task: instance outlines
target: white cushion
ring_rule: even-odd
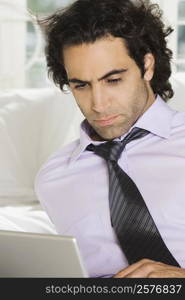
[[[79,133],[79,126],[82,116],[79,111],[71,94],[64,94],[57,89],[46,89],[36,90],[32,89],[30,90],[18,90],[0,94],[0,183],[0,204],[10,203],[13,201],[37,201],[34,191],[34,181],[36,174],[43,163],[53,151],[78,137]]]

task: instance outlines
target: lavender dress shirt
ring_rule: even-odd
[[[38,198],[54,224],[58,233],[62,235],[71,235],[76,237],[88,272],[90,277],[110,277],[129,264],[121,250],[118,243],[110,222],[108,194],[108,170],[104,159],[85,149],[88,144],[92,142],[85,129],[85,122],[82,122],[80,134],[80,138],[53,154],[42,167],[36,177],[35,188]],[[181,266],[185,268],[185,112],[176,112],[158,96],[156,100],[134,125],[152,132],[141,139],[132,141],[127,144],[118,162],[120,166],[136,183],[161,234],[164,241],[169,249]],[[92,141],[95,144],[101,143]]]

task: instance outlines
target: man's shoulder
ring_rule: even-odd
[[[182,111],[174,110],[174,115],[172,124],[174,128],[177,127],[181,127],[183,129],[185,125],[185,111]]]
[[[46,181],[45,180],[57,172],[57,170],[62,168],[64,170],[68,165],[70,161],[72,155],[76,148],[79,144],[79,139],[78,139],[64,146],[60,149],[54,152],[41,167],[37,174],[35,181],[35,183],[36,185],[42,181],[42,180]]]
[[[79,144],[81,140],[77,139],[72,142],[64,146],[56,151],[52,154],[51,155],[48,159],[46,163],[47,164],[51,162],[52,161],[58,160],[59,159],[61,161],[65,161],[69,159],[70,159],[70,158],[72,154],[75,150]]]
[[[177,139],[178,141],[180,140],[184,145],[185,141],[185,113],[184,111],[174,110],[174,113],[172,121],[170,124],[170,137],[169,141],[172,141],[176,143]]]

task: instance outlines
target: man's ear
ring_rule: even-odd
[[[144,69],[145,71],[144,75],[144,79],[147,81],[149,81],[153,78],[155,65],[155,61],[154,57],[152,53],[147,53],[146,55],[145,53],[144,60]]]

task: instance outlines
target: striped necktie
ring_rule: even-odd
[[[94,151],[94,153],[105,159],[107,163],[109,176],[109,201],[111,221],[112,226],[114,229],[121,247],[130,265],[131,264],[141,259],[146,258],[165,263],[170,265],[179,266],[179,265],[168,249],[163,240],[148,209],[140,192],[133,180],[120,168],[117,162],[126,144],[136,139],[141,138],[150,133],[149,131],[135,127],[131,131],[121,142],[109,141],[96,146],[91,143],[87,148],[87,150]]]

